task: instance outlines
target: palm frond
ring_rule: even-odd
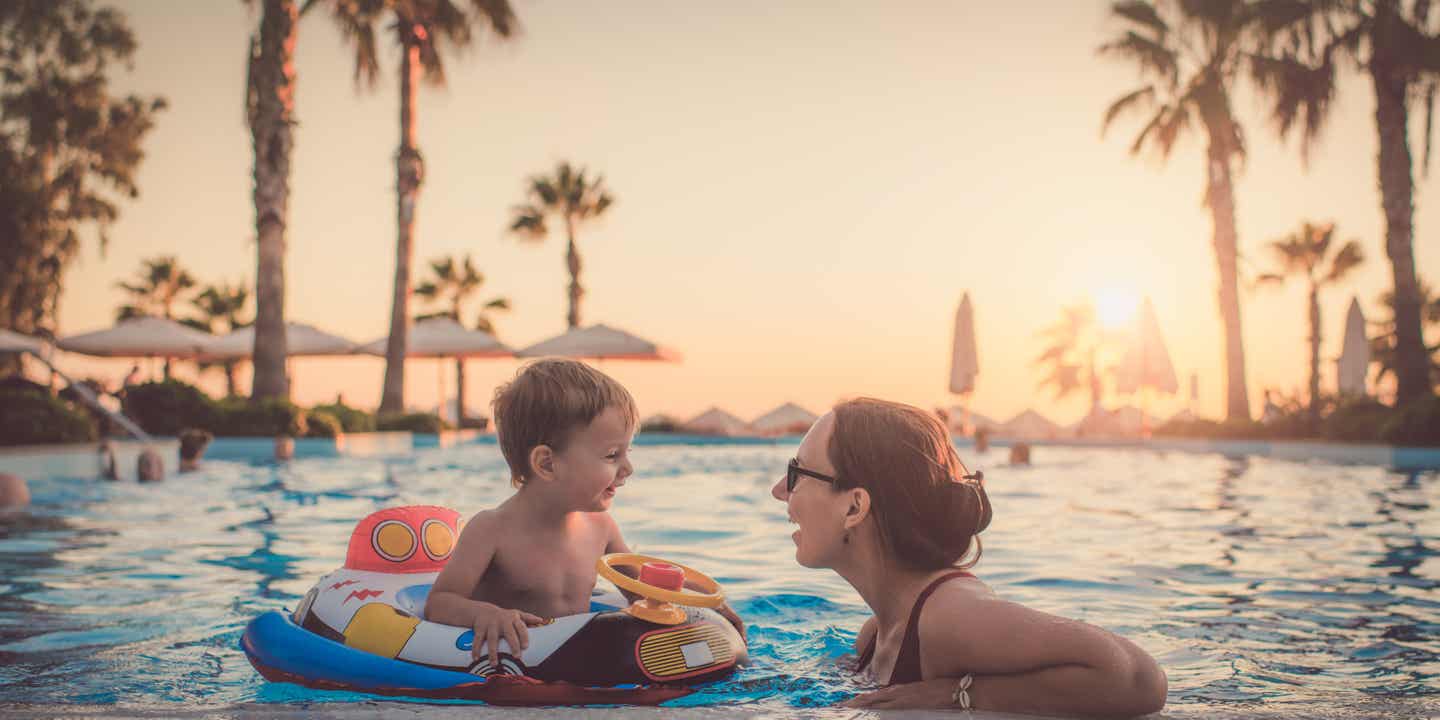
[[[1102,119],[1101,136],[1103,137],[1109,127],[1117,117],[1130,110],[1153,106],[1156,94],[1156,89],[1154,85],[1146,85],[1123,96],[1114,101],[1106,110]]]
[[[519,23],[513,8],[508,0],[472,0],[471,4],[477,19],[483,20],[496,35],[504,39],[508,39],[518,35],[520,30]]]
[[[1152,30],[1159,36],[1163,36],[1171,30],[1168,25],[1160,15],[1155,5],[1147,0],[1125,0],[1111,4],[1111,14]]]
[[[413,294],[427,300],[433,300],[439,297],[441,291],[439,286],[435,282],[427,281],[413,287]]]
[[[1251,77],[1262,94],[1270,99],[1271,120],[1279,136],[1284,140],[1299,123],[1301,129],[1300,147],[1303,161],[1308,165],[1309,151],[1323,131],[1336,90],[1336,69],[1330,57],[1324,57],[1318,65],[1306,64],[1293,55],[1275,57],[1257,56],[1250,57]]]
[[[509,231],[518,235],[525,240],[539,241],[548,236],[548,229],[545,214],[538,208],[528,205],[512,208],[513,217]]]
[[[1350,240],[1345,243],[1332,259],[1330,269],[1323,281],[1328,284],[1340,281],[1354,269],[1363,263],[1365,259],[1363,249],[1357,240]]]
[[[1140,68],[1142,76],[1154,76],[1164,81],[1167,87],[1176,87],[1178,83],[1179,59],[1176,51],[1153,40],[1142,36],[1132,31],[1128,31],[1118,39],[1105,44],[1097,50],[1101,56],[1112,55],[1134,61]]]

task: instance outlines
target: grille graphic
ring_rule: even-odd
[[[723,630],[713,625],[689,625],[653,631],[642,636],[637,643],[637,659],[643,673],[651,679],[658,681],[674,680],[710,672],[735,664],[735,654]],[[690,665],[687,661],[687,649],[691,660],[704,659],[710,660],[699,665]],[[708,653],[698,646],[701,644],[708,648]]]

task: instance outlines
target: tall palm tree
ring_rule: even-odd
[[[251,323],[242,318],[251,296],[245,282],[237,284],[222,283],[207,286],[191,300],[192,308],[198,315],[182,319],[183,324],[210,334],[221,335],[245,327]],[[236,360],[225,360],[218,363],[225,375],[228,396],[237,396]],[[202,371],[215,366],[210,363],[202,362],[198,364]]]
[[[1422,165],[1429,166],[1433,105],[1440,86],[1440,18],[1432,16],[1430,0],[1267,0],[1261,4],[1277,39],[1273,52],[1253,63],[1254,78],[1273,103],[1273,117],[1282,139],[1299,127],[1302,152],[1307,152],[1321,134],[1336,92],[1337,57],[1347,58],[1368,75],[1376,100],[1375,118],[1379,142],[1378,175],[1386,227],[1385,251],[1391,263],[1394,305],[1397,401],[1403,403],[1430,395],[1429,362],[1422,334],[1422,303],[1413,252],[1413,160],[1409,144],[1409,116],[1412,109],[1425,111],[1425,142]]]
[[[1117,57],[1135,63],[1145,84],[1115,100],[1104,113],[1102,133],[1121,115],[1131,111],[1154,111],[1129,149],[1133,156],[1151,148],[1165,161],[1182,134],[1203,132],[1207,143],[1205,205],[1210,210],[1219,282],[1218,301],[1225,332],[1226,419],[1248,419],[1249,407],[1237,271],[1238,248],[1232,175],[1238,162],[1243,163],[1246,155],[1243,130],[1232,110],[1231,96],[1252,44],[1264,29],[1252,7],[1252,0],[1129,0],[1112,4],[1112,15],[1126,25],[1124,32],[1098,49],[1101,55]]]
[[[1339,283],[1364,261],[1364,254],[1357,240],[1349,240],[1339,247],[1334,246],[1335,227],[1333,223],[1323,225],[1304,222],[1298,230],[1268,244],[1279,267],[1276,271],[1260,274],[1257,283],[1280,285],[1290,275],[1298,276],[1306,282],[1308,288],[1309,356],[1309,417],[1312,425],[1318,425],[1320,410],[1320,366],[1319,353],[1322,336],[1321,310],[1319,300],[1319,292],[1322,288]]]
[[[195,287],[196,283],[192,275],[181,267],[174,256],[159,256],[143,260],[133,282],[120,281],[115,284],[129,295],[129,302],[117,309],[117,321],[139,316],[156,316],[173,320],[173,307],[185,292]],[[171,361],[167,358],[164,364],[164,377],[168,380],[171,376]]]
[[[285,281],[284,260],[288,214],[290,160],[293,144],[295,81],[294,50],[298,34],[298,8],[296,0],[264,0],[258,33],[251,36],[246,88],[246,117],[252,140],[256,245],[257,249],[255,338],[252,356],[252,396],[257,399],[290,397],[286,363],[288,353],[284,314]]]
[[[1387,375],[1396,374],[1396,345],[1394,292],[1386,291],[1379,297],[1379,302],[1390,310],[1391,317],[1373,324],[1378,327],[1380,333],[1370,338],[1371,359],[1378,367],[1376,382],[1381,382]],[[1440,296],[1436,296],[1423,278],[1417,278],[1421,307],[1422,329],[1440,329]],[[1440,342],[1425,345],[1429,370],[1431,386],[1440,385]]]
[[[568,290],[569,302],[566,325],[573,329],[581,324],[580,301],[585,291],[580,283],[581,261],[576,242],[577,227],[585,222],[602,215],[615,202],[601,175],[589,179],[584,168],[576,169],[567,162],[560,162],[552,175],[535,175],[528,182],[526,202],[514,207],[510,230],[523,239],[539,243],[548,236],[547,217],[554,216],[564,223],[567,242],[566,261],[571,280]]]
[[[1097,358],[1101,341],[1093,308],[1086,303],[1062,308],[1062,319],[1041,332],[1047,339],[1047,347],[1031,364],[1048,367],[1047,375],[1039,382],[1039,387],[1053,387],[1057,401],[1087,385],[1091,396],[1091,414],[1101,407],[1103,387],[1097,366]]]
[[[414,293],[426,301],[447,305],[445,310],[418,316],[416,321],[436,317],[448,317],[463,325],[462,313],[467,300],[480,291],[484,284],[484,276],[476,268],[470,255],[466,254],[459,263],[452,257],[439,258],[431,261],[432,277],[414,288]],[[510,306],[509,299],[497,296],[485,302],[478,314],[475,327],[493,335],[496,331],[487,311],[508,310]],[[456,414],[457,425],[463,426],[465,419],[464,401],[466,388],[465,375],[465,357],[456,357],[456,368],[457,407]]]
[[[397,190],[397,244],[390,331],[386,348],[386,369],[379,413],[402,412],[404,405],[404,364],[408,325],[416,206],[425,168],[416,140],[417,89],[421,79],[442,88],[446,79],[441,50],[446,47],[458,49],[470,46],[474,40],[473,28],[489,29],[495,36],[508,40],[518,32],[518,24],[509,0],[471,0],[468,9],[453,0],[307,0],[304,12],[321,3],[328,5],[345,41],[353,48],[356,83],[373,91],[380,75],[376,43],[377,25],[388,22],[385,30],[394,30],[400,49],[400,143],[396,154]]]

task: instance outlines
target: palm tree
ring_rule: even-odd
[[[479,292],[484,283],[484,276],[475,267],[470,255],[466,254],[458,264],[452,256],[432,260],[430,264],[433,277],[414,288],[415,294],[432,303],[448,304],[448,309],[416,317],[417,321],[437,317],[448,317],[463,325],[462,314],[465,302]],[[508,310],[510,306],[509,299],[497,296],[487,301],[477,315],[475,328],[494,335],[494,326],[487,312],[493,310]],[[456,357],[457,397],[456,419],[459,426],[464,427],[465,415],[464,401],[466,388],[465,375],[465,357]]]
[[[1394,293],[1386,290],[1379,298],[1379,302],[1390,310],[1390,318],[1373,324],[1379,329],[1379,333],[1369,339],[1372,359],[1378,368],[1376,383],[1381,382],[1387,375],[1396,374],[1396,346]],[[1440,296],[1435,296],[1423,278],[1417,278],[1422,311],[1421,318],[1425,329],[1440,328]],[[1425,345],[1431,385],[1440,384],[1440,342]]]
[[[1098,411],[1101,405],[1103,388],[1097,367],[1097,355],[1100,350],[1101,340],[1095,321],[1094,309],[1089,305],[1084,303],[1062,308],[1062,319],[1040,333],[1047,338],[1047,347],[1031,364],[1048,366],[1048,373],[1037,385],[1042,388],[1052,385],[1057,400],[1062,399],[1087,384],[1091,395],[1091,413]],[[1082,372],[1089,376],[1082,381]]]
[[[1304,154],[1320,137],[1337,89],[1336,79],[1337,55],[1347,58],[1368,75],[1376,97],[1376,126],[1379,138],[1378,169],[1382,206],[1386,224],[1386,252],[1391,264],[1394,305],[1397,402],[1403,403],[1432,394],[1421,317],[1422,302],[1413,254],[1414,185],[1408,123],[1411,110],[1425,109],[1424,168],[1429,164],[1433,106],[1440,83],[1440,34],[1428,0],[1268,0],[1262,4],[1268,25],[1276,30],[1276,50],[1252,64],[1256,81],[1273,102],[1273,120],[1282,139],[1298,126]]]
[[[571,279],[569,290],[568,327],[573,329],[581,325],[580,301],[584,293],[580,282],[581,262],[576,243],[576,233],[578,226],[605,213],[614,201],[601,176],[587,178],[585,168],[577,170],[567,162],[560,162],[556,168],[553,176],[537,175],[529,179],[526,202],[514,207],[510,231],[527,241],[542,242],[548,235],[547,217],[556,216],[564,223],[567,242],[566,262]]]
[[[380,75],[376,43],[377,25],[388,20],[400,47],[400,143],[396,154],[397,190],[397,247],[390,330],[386,348],[386,368],[379,413],[402,412],[404,405],[404,364],[409,318],[409,303],[416,206],[424,172],[423,159],[416,142],[416,115],[418,84],[421,78],[440,88],[446,84],[441,49],[447,46],[459,50],[473,43],[472,27],[486,28],[502,39],[508,39],[518,32],[517,21],[509,0],[471,0],[468,11],[453,0],[306,0],[305,11],[323,2],[328,5],[345,41],[354,49],[355,82],[373,91]]]
[[[1219,281],[1219,307],[1225,331],[1226,419],[1249,419],[1249,406],[1237,274],[1238,244],[1233,187],[1234,163],[1246,159],[1243,131],[1232,110],[1231,96],[1239,74],[1249,55],[1247,49],[1263,29],[1249,0],[1206,0],[1202,2],[1182,0],[1129,0],[1112,4],[1112,15],[1127,24],[1123,34],[1098,49],[1101,55],[1119,57],[1136,64],[1145,84],[1115,100],[1104,113],[1102,134],[1119,115],[1136,110],[1154,111],[1129,149],[1134,156],[1149,148],[1166,161],[1182,133],[1203,131],[1207,142],[1205,205],[1210,210]]]
[[[246,85],[246,117],[252,140],[256,245],[257,249],[255,335],[252,356],[252,396],[257,399],[290,397],[286,363],[288,353],[284,314],[285,279],[284,262],[288,208],[290,160],[293,144],[295,82],[294,49],[297,40],[298,12],[296,0],[264,0],[258,35],[252,33]]]
[[[1302,278],[1308,285],[1309,354],[1309,415],[1312,426],[1317,426],[1320,418],[1320,371],[1319,352],[1321,341],[1321,311],[1318,296],[1320,289],[1340,282],[1364,261],[1364,255],[1357,240],[1349,240],[1337,248],[1333,247],[1335,228],[1333,223],[1321,225],[1304,222],[1298,230],[1268,244],[1278,265],[1277,271],[1262,274],[1256,279],[1259,284],[1283,284],[1287,276],[1293,275]]]
[[[190,303],[199,316],[181,319],[183,324],[210,334],[221,335],[245,327],[251,323],[241,317],[249,302],[250,292],[245,282],[233,285],[226,283],[206,286]],[[219,364],[225,375],[228,396],[237,396],[236,360],[223,360]],[[214,366],[210,363],[200,362],[199,366],[202,371]]]
[[[196,282],[189,272],[181,268],[175,256],[159,256],[154,258],[143,260],[141,268],[132,282],[119,281],[115,284],[129,295],[130,302],[117,309],[117,321],[140,316],[157,316],[173,320],[173,307],[183,293],[195,287]],[[171,361],[167,358],[164,365],[164,378],[169,379],[171,375]]]

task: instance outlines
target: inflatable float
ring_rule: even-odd
[[[460,517],[454,510],[435,506],[413,506],[377,511],[359,522],[351,536],[344,566],[320,579],[291,614],[270,610],[249,623],[240,642],[249,661],[265,679],[325,689],[432,698],[469,699],[504,705],[565,704],[655,704],[691,693],[694,685],[724,678],[748,660],[744,639],[714,609],[724,601],[718,583],[696,570],[642,555],[618,554],[601,557],[596,573],[640,598],[630,604],[617,592],[594,591],[590,612],[557,618],[546,625],[529,629],[529,647],[518,654],[501,639],[498,666],[492,666],[486,651],[474,659],[473,630],[426,621],[423,612],[428,593],[459,537]]]

